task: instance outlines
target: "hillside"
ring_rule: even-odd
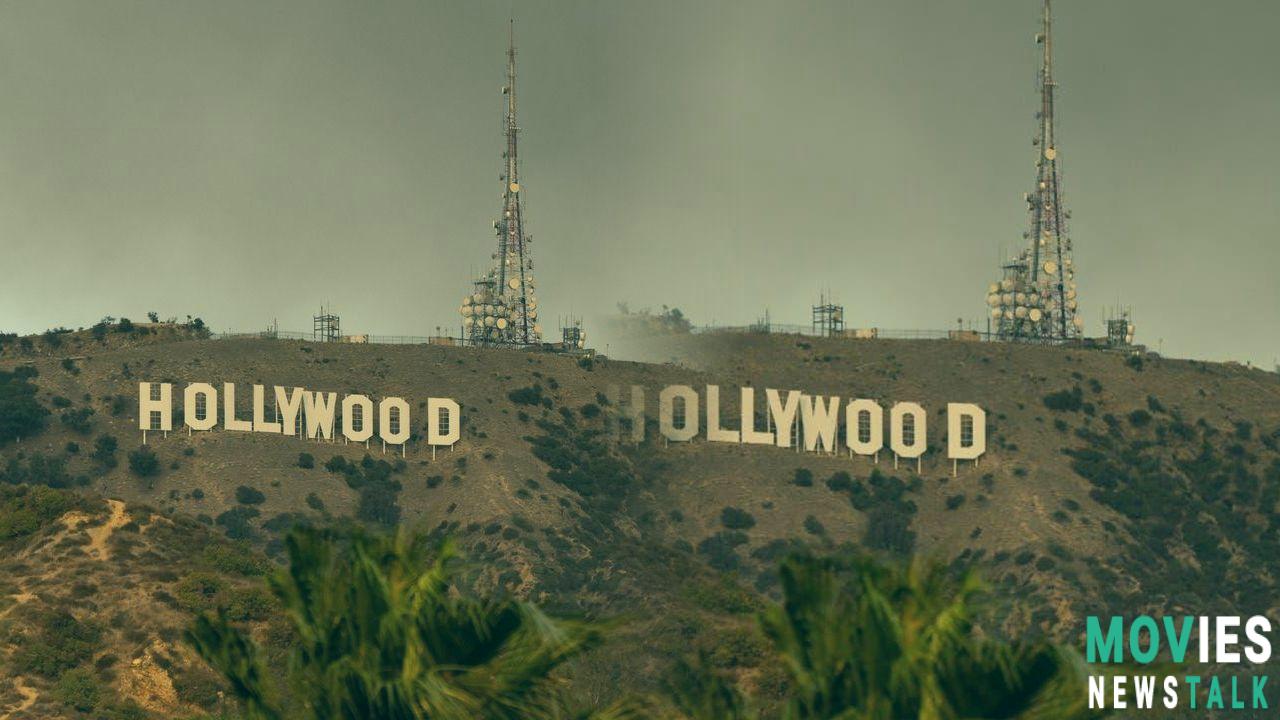
[[[344,345],[268,340],[209,340],[177,327],[102,336],[74,333],[0,345],[0,372],[34,367],[38,401],[51,411],[42,432],[0,445],[0,480],[73,489],[40,504],[39,521],[17,533],[0,522],[0,541],[7,542],[0,633],[8,641],[0,685],[0,718],[76,716],[59,689],[69,668],[166,718],[216,707],[213,681],[177,639],[193,607],[235,603],[269,633],[271,614],[250,597],[263,554],[279,556],[279,535],[295,522],[354,516],[369,522],[401,522],[461,539],[480,588],[508,590],[559,610],[631,619],[611,645],[575,668],[575,680],[599,696],[652,689],[674,657],[700,646],[766,698],[782,680],[760,664],[763,649],[750,613],[773,591],[775,560],[793,548],[859,546],[883,554],[923,553],[978,566],[997,589],[990,625],[1006,633],[1052,633],[1072,643],[1082,615],[1155,607],[1165,611],[1260,613],[1274,606],[1280,529],[1280,376],[1235,366],[1046,347],[933,341],[833,340],[781,335],[672,335],[640,344],[659,364],[453,347]],[[727,426],[736,424],[736,388],[745,385],[922,404],[930,413],[930,452],[919,475],[913,465],[779,449],[705,442],[666,445],[651,427],[643,446],[612,446],[602,438],[610,386],[643,385],[653,406],[660,387],[677,383],[722,386]],[[429,396],[455,397],[463,406],[464,438],[452,452],[411,443],[404,457],[384,448],[215,430],[147,438],[158,470],[145,478],[128,461],[141,442],[136,420],[138,380],[282,385],[423,402]],[[955,479],[940,446],[947,402],[976,402],[988,412],[988,451],[978,467],[963,466]],[[50,673],[23,659],[22,634],[43,622],[77,636],[83,623],[99,630]]]

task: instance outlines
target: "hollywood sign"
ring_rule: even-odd
[[[780,391],[766,387],[758,400],[756,387],[740,387],[736,427],[724,428],[720,387],[708,384],[702,394],[687,384],[664,387],[658,398],[658,431],[670,442],[689,442],[700,436],[709,442],[766,445],[815,452],[837,453],[842,447],[852,455],[876,457],[885,449],[886,412],[876,400],[807,394],[797,390]],[[973,403],[948,403],[946,410],[947,458],[954,461],[979,459],[986,451],[985,410]],[[888,410],[888,447],[895,458],[920,459],[928,449],[928,413],[916,402],[896,402]],[[618,387],[611,390],[621,416],[630,418],[631,440],[641,443],[645,433],[645,388],[632,385],[628,402],[621,399]],[[761,418],[756,411],[758,401],[764,411]]]
[[[304,437],[316,440],[334,440],[339,432],[349,442],[366,443],[376,435],[385,444],[403,447],[412,437],[411,411],[409,403],[401,397],[380,398],[376,403],[366,395],[356,394],[344,395],[339,402],[337,393],[310,391],[303,388],[274,386],[272,412],[268,418],[266,388],[262,385],[252,385],[252,413],[250,418],[241,418],[237,410],[235,383],[223,383],[221,392],[210,383],[189,383],[183,391],[183,422],[190,431],[208,431],[220,425],[224,430]],[[173,387],[171,383],[139,382],[139,428],[144,431],[173,431]],[[461,437],[460,406],[454,399],[433,397],[426,400],[427,420],[425,442],[434,447],[455,445]]]
[[[702,393],[687,384],[663,387],[658,397],[658,430],[668,442],[690,442],[700,437],[709,442],[772,446],[814,452],[836,453],[843,448],[852,456],[877,457],[887,447],[895,459],[919,459],[928,451],[929,417],[923,406],[913,402],[895,402],[887,410],[876,400],[807,394],[797,390],[763,389],[763,398],[757,398],[757,388],[740,387],[736,427],[725,427],[720,387],[708,384]],[[183,422],[190,431],[225,430],[333,440],[340,436],[351,442],[367,444],[375,436],[387,445],[404,447],[412,437],[411,405],[401,397],[371,398],[365,395],[310,391],[299,387],[273,386],[269,416],[266,386],[253,384],[251,415],[242,418],[236,404],[237,386],[223,382],[221,391],[210,383],[195,382],[183,388]],[[986,451],[985,410],[973,403],[948,403],[946,409],[946,454],[951,461],[978,460]],[[139,428],[145,432],[174,430],[173,383],[139,382]],[[461,438],[461,406],[451,398],[431,397],[424,402],[427,414],[425,442],[431,447],[454,446]],[[628,420],[631,441],[643,442],[646,430],[646,395],[644,387],[632,386],[625,400],[617,387],[611,389],[615,406],[606,418],[617,434],[621,419]],[[755,411],[759,401],[763,417]]]

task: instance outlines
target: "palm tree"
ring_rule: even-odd
[[[288,693],[269,678],[260,647],[223,615],[199,617],[187,637],[201,656],[226,678],[252,720],[304,719],[309,720],[536,720],[569,717],[562,709],[563,685],[552,674],[563,662],[601,642],[600,628],[584,622],[551,619],[532,605],[511,600],[475,599],[462,595],[454,585],[455,550],[448,542],[432,549],[420,538],[402,531],[394,535],[298,528],[285,541],[290,566],[268,579],[295,634],[286,676]]]
[[[972,618],[981,583],[971,571],[955,577],[942,565],[917,560],[901,566],[885,566],[864,558],[847,562],[803,556],[785,560],[779,573],[785,600],[761,614],[762,627],[780,654],[793,688],[783,716],[788,720],[958,720],[969,718],[1035,720],[1092,718],[1101,714],[1086,708],[1086,680],[1078,656],[1047,643],[1004,644],[975,634]]]

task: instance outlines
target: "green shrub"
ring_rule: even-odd
[[[256,508],[249,506],[237,506],[226,511],[217,516],[215,523],[226,528],[226,536],[233,539],[248,539],[256,537],[257,533],[249,522],[252,519],[257,517],[261,514]]]
[[[65,672],[89,661],[101,645],[102,628],[92,622],[80,621],[66,611],[58,610],[43,610],[25,631],[26,638],[18,644],[12,659],[12,666],[19,673],[29,673],[51,679],[57,678]]]
[[[737,547],[747,543],[749,539],[744,532],[733,530],[723,530],[703,540],[697,547],[698,553],[705,556],[709,565],[715,569],[724,571],[735,570],[741,565],[741,560],[736,551]]]
[[[93,710],[98,704],[102,692],[98,682],[92,673],[85,669],[76,668],[65,672],[58,680],[54,688],[53,696],[63,704],[76,710],[87,713]]]
[[[276,606],[274,599],[265,589],[257,587],[229,591],[224,599],[225,610],[228,618],[233,621],[240,622],[260,621],[270,617]]]
[[[0,371],[0,444],[14,439],[31,437],[43,430],[49,412],[37,400],[37,386],[28,381],[37,375],[34,369],[19,368],[11,372]]]
[[[315,463],[313,455],[304,452],[299,454],[297,462],[298,467],[305,469],[311,469],[315,467]]]
[[[91,418],[95,414],[93,408],[83,407],[75,410],[67,409],[60,416],[61,423],[69,429],[82,435],[88,435],[91,430]]]
[[[202,571],[198,571],[187,574],[174,588],[174,594],[179,606],[189,612],[198,613],[211,610],[218,606],[219,599],[226,587],[225,581],[215,574]]]
[[[319,512],[324,512],[326,508],[325,503],[316,493],[312,492],[306,496],[305,501],[308,506],[312,509]]]
[[[1247,441],[1252,439],[1253,431],[1253,426],[1251,422],[1247,421],[1236,421],[1234,424],[1236,438],[1243,441]]]
[[[616,512],[629,492],[638,482],[635,472],[628,458],[621,453],[602,429],[573,424],[544,421],[536,423],[544,435],[526,438],[530,443],[533,454],[548,466],[547,476],[551,480],[575,492],[593,509],[605,513]]]
[[[731,576],[719,575],[712,579],[690,578],[688,582],[682,583],[680,589],[682,595],[701,608],[719,614],[741,615],[755,611],[759,606],[759,601],[755,596],[738,585]]]
[[[844,471],[838,471],[826,480],[826,484],[829,489],[836,492],[846,492],[852,489],[853,484],[852,479],[848,472]]]
[[[792,483],[795,485],[803,487],[811,487],[813,484],[813,475],[812,471],[806,468],[797,468],[794,472]]]
[[[262,524],[263,528],[273,533],[282,534],[299,525],[310,525],[310,520],[306,514],[295,512],[288,512],[279,514]]]
[[[157,475],[160,470],[160,464],[156,455],[147,446],[142,446],[128,454],[128,464],[131,471],[136,475],[140,477],[151,477]]]
[[[24,485],[10,486],[0,485],[0,541],[26,536],[34,533],[55,521],[66,512],[80,504],[79,499],[72,493],[37,485]]]
[[[220,573],[250,577],[264,575],[270,568],[270,562],[253,550],[252,546],[241,542],[213,542],[206,544],[200,555],[201,561],[210,568]]]
[[[916,535],[910,528],[912,516],[895,507],[869,513],[867,529],[864,538],[864,543],[871,549],[887,551],[901,555],[910,554],[915,547]]]
[[[236,501],[244,505],[253,505],[262,504],[266,500],[265,494],[255,488],[248,486],[242,485],[237,487],[235,493]]]
[[[1058,391],[1045,396],[1042,400],[1043,404],[1050,410],[1076,412],[1080,411],[1083,405],[1083,391],[1077,386],[1069,390]]]
[[[24,461],[22,457],[11,458],[0,471],[0,480],[12,484],[21,483],[46,486],[52,488],[68,488],[74,483],[66,471],[66,463],[63,458],[55,456],[46,456],[38,451]]]
[[[531,386],[513,390],[508,393],[508,399],[514,403],[521,405],[535,406],[543,403],[544,400],[542,387],[536,383]]]
[[[721,523],[725,528],[732,530],[742,530],[749,529],[755,526],[756,522],[754,518],[750,512],[734,507],[726,507],[722,509],[720,517]]]
[[[362,520],[387,526],[393,526],[399,523],[402,511],[398,503],[398,494],[403,487],[399,481],[387,479],[379,482],[370,482],[360,489],[359,498],[356,511],[356,517]]]
[[[863,543],[869,548],[903,555],[911,553],[915,547],[916,535],[910,528],[918,506],[904,497],[907,487],[898,477],[884,475],[878,468],[873,470],[868,480],[870,490],[864,490],[860,482],[855,484],[850,493],[850,499],[855,508],[866,512],[868,523]]]

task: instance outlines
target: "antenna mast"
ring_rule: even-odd
[[[1032,143],[1037,152],[1035,188],[1025,196],[1030,216],[1030,231],[1023,235],[1031,242],[1016,258],[1003,265],[1003,279],[988,290],[988,301],[999,338],[1009,340],[1036,340],[1058,342],[1079,338],[1084,324],[1078,316],[1071,241],[1067,235],[1066,221],[1071,216],[1063,207],[1058,150],[1055,134],[1055,81],[1053,75],[1051,0],[1043,0],[1042,30],[1035,35],[1036,42],[1044,47],[1038,81],[1040,100],[1037,133]]]
[[[537,300],[534,292],[533,263],[528,249],[533,238],[524,231],[521,198],[523,190],[519,180],[516,78],[516,53],[514,41],[514,23],[512,19],[509,29],[506,84],[501,88],[505,99],[503,168],[500,177],[503,185],[501,214],[493,225],[497,238],[497,251],[493,256],[494,266],[485,276],[475,281],[473,293],[464,299],[461,311],[468,338],[473,344],[502,344],[529,345],[541,342],[541,327],[537,323]]]

